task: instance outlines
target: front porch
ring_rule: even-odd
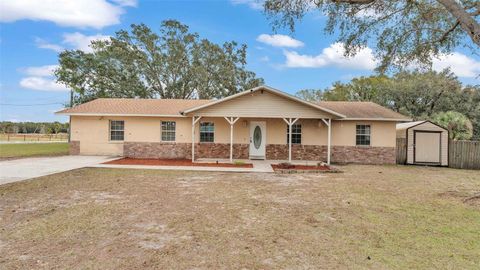
[[[236,160],[271,160],[289,162],[296,160],[308,160],[315,163],[321,161],[330,164],[331,158],[332,122],[330,118],[311,119],[287,118],[280,118],[222,117],[212,117],[192,116],[192,131],[191,156],[192,162],[205,159],[216,160],[228,158],[228,162],[232,163]],[[205,142],[204,138],[212,136],[212,142]],[[216,139],[217,133],[221,137]],[[224,136],[228,132],[228,137]]]

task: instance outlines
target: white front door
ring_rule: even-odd
[[[250,123],[250,142],[249,153],[250,159],[265,159],[266,132],[266,122],[252,121]]]

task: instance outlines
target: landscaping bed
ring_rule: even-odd
[[[125,158],[115,160],[103,163],[103,164],[120,165],[142,165],[165,166],[189,166],[212,167],[225,167],[246,168],[253,168],[253,164],[239,163],[229,163],[211,162],[207,163],[201,162],[193,162],[187,159],[145,159]]]
[[[287,163],[282,163],[278,164],[273,164],[271,165],[274,171],[280,173],[315,173],[336,172],[340,172],[339,170],[327,165],[298,165]]]

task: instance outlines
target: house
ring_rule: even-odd
[[[429,121],[414,121],[416,122],[401,123],[397,125],[397,138],[405,139],[406,151],[406,164],[429,165],[433,165],[448,166],[449,148],[449,134],[448,130],[436,124]]]
[[[71,126],[71,137],[70,148],[71,154],[94,155],[116,155],[135,158],[186,158],[194,160],[198,158],[237,159],[300,160],[314,160],[340,163],[395,164],[396,123],[411,120],[404,116],[372,102],[327,102],[311,103],[267,86],[261,86],[218,100],[139,99],[98,99],[67,109],[57,112],[57,114],[70,116]]]

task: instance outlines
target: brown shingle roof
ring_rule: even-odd
[[[409,117],[403,115],[399,113],[393,111],[375,103],[371,102],[360,102],[338,101],[322,101],[317,103],[319,106],[335,111],[344,115],[348,118],[361,119],[392,119],[409,120]]]
[[[212,102],[212,100],[195,100],[173,99],[134,99],[112,98],[100,98],[77,106],[57,112],[59,114],[75,114],[98,115],[140,115],[163,116],[180,116],[183,111]],[[407,120],[409,118],[372,102],[356,102],[334,101],[323,101],[316,103],[320,106],[346,116],[346,118],[363,119],[390,119]]]
[[[63,114],[109,114],[116,115],[114,114],[123,115],[156,115],[163,116],[178,115],[179,117],[181,111],[208,103],[211,100],[198,100],[176,99],[140,99],[106,98],[99,98],[86,103],[75,106],[72,108],[62,110],[56,113]]]

